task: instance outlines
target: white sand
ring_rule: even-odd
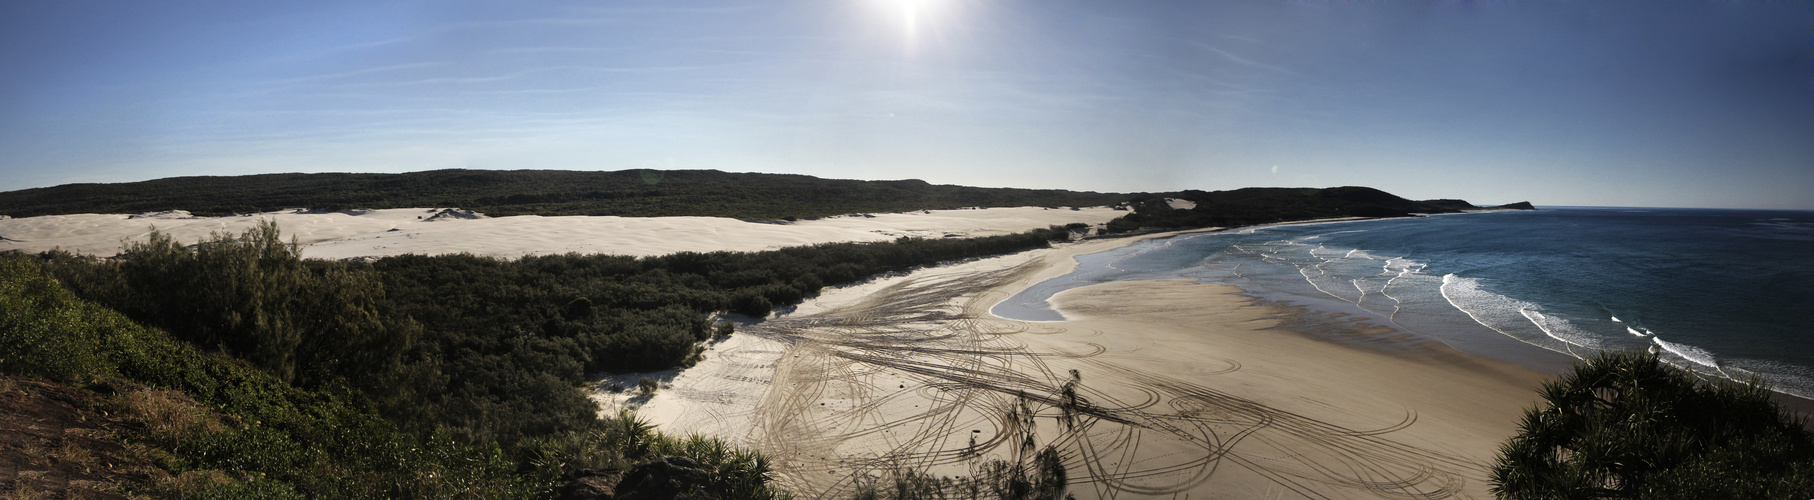
[[[1129,243],[1123,240],[1100,240],[921,271],[827,292],[790,313],[741,330],[746,342],[716,346],[703,363],[678,375],[640,411],[671,433],[703,432],[739,441],[771,454],[784,485],[804,497],[837,496],[858,475],[874,476],[902,466],[943,475],[967,474],[985,460],[1011,457],[1024,432],[1008,414],[1024,393],[1037,443],[1060,449],[1078,498],[1141,497],[1243,498],[1488,497],[1483,469],[1534,395],[1540,373],[1460,353],[1438,343],[1417,341],[1388,328],[1253,302],[1232,287],[1165,281],[1111,283],[1067,291],[1053,300],[1069,321],[1031,323],[991,317],[987,309],[1016,290],[1073,268],[1072,256]],[[1081,411],[1066,425],[1058,394],[1073,368],[1081,375]],[[1278,328],[1284,316],[1327,327],[1308,333]]]
[[[1075,222],[1098,225],[1126,213],[1102,207],[1075,210],[1020,207],[842,216],[784,224],[755,223],[716,217],[551,217],[529,216],[466,219],[453,217],[430,218],[442,211],[435,209],[397,209],[319,213],[284,211],[236,217],[187,218],[182,214],[148,217],[111,214],[90,214],[0,219],[0,249],[33,252],[55,249],[108,257],[119,252],[123,241],[143,241],[152,226],[188,245],[219,230],[237,234],[265,219],[276,221],[286,238],[294,236],[304,247],[304,257],[334,259],[414,254],[468,253],[509,258],[532,254],[593,253],[645,256],[687,251],[754,251],[818,243],[889,240],[904,236],[930,238],[982,236],[1007,234]]]
[[[1231,288],[1170,281],[1113,283],[1067,291],[1052,300],[1069,321],[1034,323],[1000,319],[986,313],[996,302],[1033,283],[1070,271],[1076,255],[1127,245],[1134,239],[1105,239],[939,267],[832,290],[771,320],[743,326],[730,340],[715,344],[696,368],[652,374],[664,387],[653,399],[599,394],[607,408],[634,404],[669,433],[704,432],[742,442],[770,454],[784,486],[806,498],[848,490],[853,474],[874,475],[899,467],[965,475],[984,460],[1008,458],[1030,428],[1037,444],[1061,449],[1078,498],[1165,497],[1225,498],[1486,497],[1483,467],[1532,401],[1539,373],[1399,336],[1391,329],[1254,302]],[[1099,224],[1125,213],[1103,208],[1076,211],[1017,208],[842,217],[780,225],[711,218],[527,217],[426,220],[438,210],[408,209],[329,213],[278,212],[246,217],[202,218],[81,215],[0,220],[0,250],[63,249],[98,255],[117,253],[122,240],[142,240],[151,225],[187,243],[216,231],[241,232],[267,217],[303,243],[307,257],[338,258],[464,252],[505,257],[568,252],[650,255],[681,251],[754,250],[813,243],[1008,233],[1072,222]],[[1081,374],[1078,410],[1067,423],[1058,393],[1074,368]],[[1284,317],[1327,326],[1310,332],[1277,328]],[[1034,425],[1023,427],[1007,415],[1023,401]],[[633,387],[635,374],[614,382]]]

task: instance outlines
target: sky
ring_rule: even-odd
[[[29,0],[0,3],[0,191],[83,182],[124,182],[176,176],[303,172],[404,172],[447,168],[609,170],[644,168],[789,173],[852,179],[920,179],[939,184],[1126,192],[1278,186],[1371,186],[1413,199],[1456,198],[1487,204],[1814,209],[1814,2],[1408,2],[997,0],[851,0],[539,2],[236,2]]]

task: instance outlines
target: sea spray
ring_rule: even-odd
[[[1450,305],[1464,313],[1481,325],[1512,338],[1531,344],[1581,357],[1572,351],[1573,344],[1567,340],[1539,328],[1537,335],[1520,331],[1520,325],[1528,325],[1532,322],[1523,311],[1536,309],[1537,305],[1482,290],[1478,279],[1461,277],[1451,273],[1444,276],[1439,290]]]
[[[1771,361],[1746,359],[1721,359],[1721,365],[1734,380],[1745,381],[1754,376],[1763,380],[1773,390],[1807,399],[1814,399],[1814,370],[1807,367]]]
[[[1526,308],[1520,308],[1519,313],[1550,337],[1574,346],[1598,349],[1600,344],[1598,340],[1574,327],[1573,324],[1564,319],[1543,314],[1534,306]]]
[[[1668,352],[1700,365],[1711,368],[1720,368],[1717,359],[1709,351],[1692,346],[1666,341],[1658,337],[1650,337],[1653,342]]]
[[[1712,353],[1698,347],[1670,342],[1663,340],[1659,337],[1652,336],[1651,340],[1665,351],[1698,365],[1706,367],[1725,375],[1718,360]]]

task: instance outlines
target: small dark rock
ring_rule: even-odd
[[[616,500],[644,500],[701,499],[712,498],[703,490],[712,480],[712,475],[693,460],[684,457],[668,456],[637,465],[624,475],[623,479],[616,487]]]
[[[558,490],[555,498],[562,500],[613,500],[617,497],[615,491],[624,474],[621,470],[594,471],[587,469],[573,473],[569,481]]]

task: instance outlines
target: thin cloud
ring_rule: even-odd
[[[1243,58],[1228,51],[1199,42],[1192,43],[1203,49],[1214,53],[1231,62],[1250,67],[1264,69],[1294,76],[1300,76],[1296,73],[1287,69],[1258,62]]]
[[[446,63],[430,62],[420,62],[418,63],[408,63],[334,73],[314,75],[267,81],[266,84],[280,85],[336,79],[362,75],[428,67],[444,66]]]

